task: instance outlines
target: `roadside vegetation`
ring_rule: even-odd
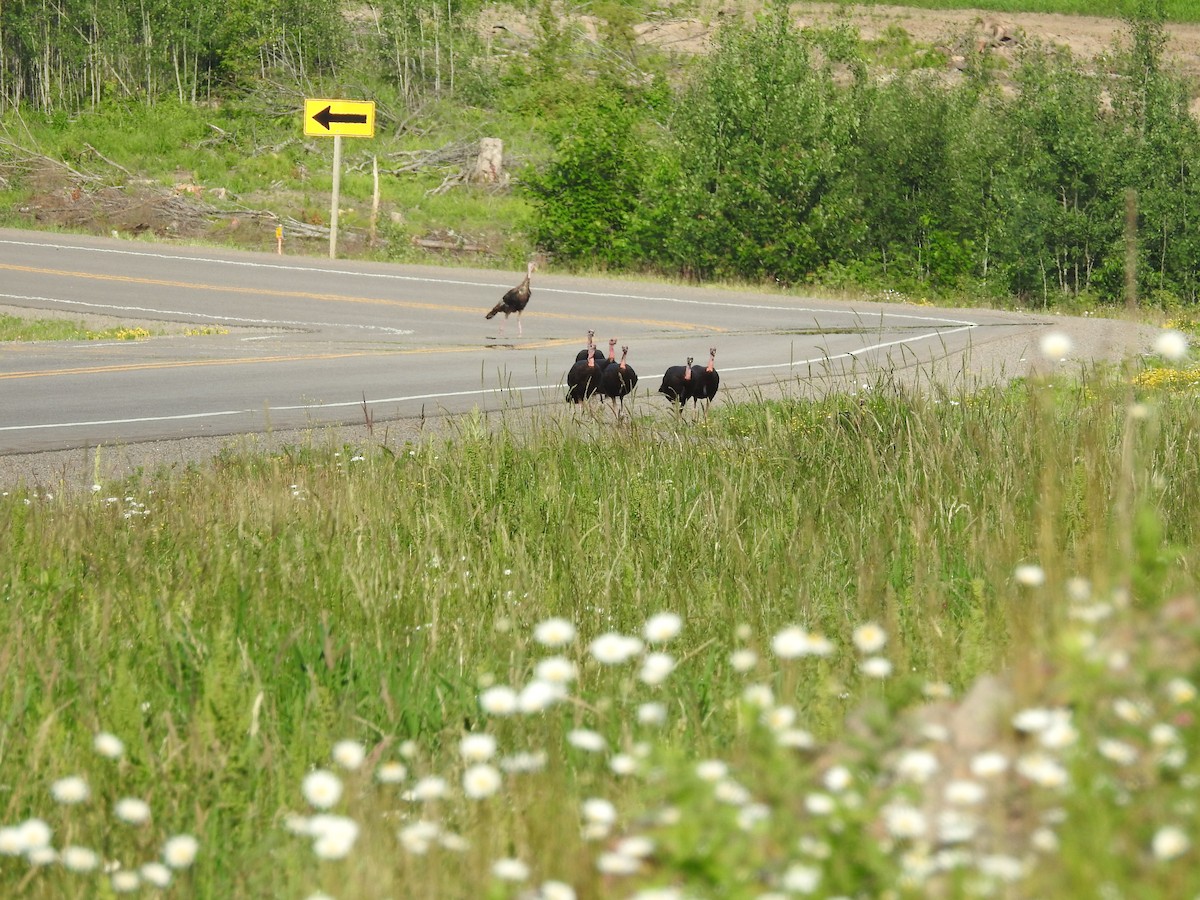
[[[640,417],[621,430],[545,420],[517,433],[467,418],[453,435],[405,445],[301,446],[265,456],[230,451],[214,465],[164,479],[150,473],[80,492],[33,486],[0,495],[0,690],[3,740],[0,881],[9,897],[98,897],[135,884],[193,897],[512,897],[857,896],[1189,896],[1197,892],[1195,787],[1200,776],[1197,420],[1196,387],[1151,374],[1188,366],[1176,336],[1170,355],[1124,370],[1080,370],[1067,360],[1053,378],[982,391],[917,397],[881,377],[857,396],[717,407],[708,422]]]
[[[143,328],[119,326],[97,330],[88,328],[85,323],[59,319],[39,319],[0,315],[0,341],[50,341],[73,340],[137,340],[151,337],[151,332]]]

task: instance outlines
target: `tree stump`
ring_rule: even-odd
[[[473,183],[495,184],[502,183],[508,179],[503,169],[503,143],[501,139],[491,138],[481,138],[478,155],[468,180]]]

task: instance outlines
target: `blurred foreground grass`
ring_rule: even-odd
[[[912,396],[883,382],[856,397],[717,406],[708,423],[641,419],[620,430],[545,421],[518,433],[465,419],[455,436],[399,447],[294,448],[271,456],[229,455],[185,474],[100,485],[84,495],[38,486],[0,496],[0,826],[0,888],[6,897],[92,897],[161,885],[185,897],[456,897],[961,896],[1190,896],[1200,889],[1196,852],[1197,720],[1200,413],[1189,381],[1144,373],[1084,370],[1076,377],[953,396]],[[183,834],[199,839],[194,864],[186,845],[164,843]]]

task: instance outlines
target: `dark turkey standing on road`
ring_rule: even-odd
[[[485,315],[485,319],[491,319],[500,313],[504,314],[505,320],[500,323],[500,336],[504,336],[504,326],[509,316],[514,313],[518,315],[518,333],[523,335],[523,328],[521,322],[521,314],[527,305],[531,296],[530,281],[531,276],[537,265],[532,261],[528,263],[526,276],[521,283],[507,291],[499,302]]]
[[[708,408],[718,391],[720,379],[719,373],[715,369],[715,348],[710,348],[710,358],[706,368],[698,365],[691,367],[691,399],[696,407],[701,400],[705,401],[704,413],[707,419]]]
[[[596,350],[594,343],[594,331],[588,331],[588,346],[582,359],[577,359],[568,372],[566,377],[568,388],[566,400],[576,404],[580,404],[595,393],[599,387],[601,374],[603,370],[602,359]]]
[[[610,363],[615,361],[615,349],[617,342],[617,338],[611,338],[609,344],[609,353],[607,358],[603,357],[597,352],[596,357],[598,365],[603,369]],[[576,361],[586,360],[588,351],[586,347],[577,354]]]
[[[688,357],[686,365],[669,367],[665,372],[658,392],[664,394],[673,402],[677,402],[681,410],[691,395],[692,381],[692,370],[693,357]]]
[[[623,397],[631,393],[636,385],[638,377],[632,366],[628,365],[626,361],[628,350],[628,346],[622,346],[622,355],[619,363],[615,361],[610,361],[603,371],[601,376],[599,388],[600,393],[611,400],[614,413],[619,417],[617,410],[617,401],[619,400],[623,412]]]

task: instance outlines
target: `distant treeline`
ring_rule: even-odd
[[[470,21],[487,0],[381,0],[367,5],[340,0],[152,0],[9,0],[0,4],[0,111],[20,104],[45,112],[66,111],[112,99],[137,97],[151,102],[169,95],[184,101],[206,100],[231,91],[251,89],[267,79],[299,88],[321,79],[386,79],[405,91],[417,91],[421,81],[450,86],[456,57],[471,41]]]
[[[799,30],[789,21],[785,2],[771,2],[757,23],[724,25],[710,55],[676,61],[633,40],[634,4],[609,0],[594,7],[600,32],[590,37],[565,22],[548,0],[527,9],[534,36],[518,37],[502,27],[482,35],[477,15],[495,5],[484,0],[385,0],[355,7],[339,0],[139,0],[17,0],[0,4],[0,109],[31,108],[54,116],[113,100],[178,98],[185,102],[274,93],[290,116],[299,98],[342,87],[391,99],[396,118],[431,96],[505,116],[539,117],[553,153],[518,179],[534,207],[530,241],[565,264],[654,271],[703,279],[726,278],[1017,298],[1041,305],[1072,299],[1119,302],[1127,296],[1128,233],[1136,235],[1136,292],[1142,302],[1195,304],[1200,284],[1200,133],[1188,110],[1190,87],[1165,65],[1162,0],[1134,0],[1124,47],[1094,73],[1054,48],[1023,47],[1010,65],[967,47],[954,75],[943,57],[910,45],[886,78],[871,63],[879,52],[847,27]]]
[[[777,13],[750,28],[728,27],[687,85],[664,101],[651,90],[636,98],[623,89],[592,97],[553,136],[556,158],[532,183],[538,208],[537,241],[563,258],[618,267],[650,266],[703,279],[720,278],[897,288],[903,291],[1015,297],[1037,306],[1072,299],[1120,303],[1126,296],[1127,234],[1136,234],[1137,292],[1141,302],[1195,304],[1200,282],[1200,138],[1184,80],[1164,70],[1162,20],[1151,11],[1129,21],[1129,40],[1102,72],[1088,73],[1062,52],[1030,48],[1001,79],[985,55],[968,55],[962,77],[946,78],[944,67],[881,78],[863,64],[857,34],[799,31]]]

